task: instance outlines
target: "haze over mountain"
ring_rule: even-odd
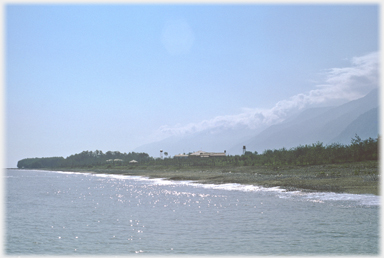
[[[234,128],[219,127],[214,130],[210,129],[204,130],[200,132],[182,136],[172,136],[161,141],[144,145],[136,149],[135,151],[145,152],[154,157],[158,157],[160,149],[164,150],[172,156],[176,154],[192,152],[197,150],[214,151],[222,151],[226,150],[229,155],[241,154],[244,144],[248,151],[256,151],[260,153],[267,149],[279,149],[284,147],[288,149],[295,146],[315,143],[319,141],[325,144],[329,144],[337,142],[343,144],[349,144],[356,133],[363,139],[370,137],[374,138],[378,137],[378,90],[374,89],[370,93],[363,97],[338,106],[330,107],[325,107],[309,108],[297,113],[292,114],[282,122],[269,126],[263,126],[256,129],[238,125]]]
[[[145,152],[154,157],[159,156],[160,148],[172,155],[200,150],[211,151],[222,151],[226,150],[229,155],[241,154],[243,145],[247,146],[247,150],[261,152],[267,149],[291,148],[303,144],[311,144],[319,141],[328,144],[338,141],[344,144],[350,143],[351,138],[357,133],[377,138],[376,130],[365,131],[363,126],[355,132],[357,122],[370,118],[375,120],[370,122],[377,125],[377,117],[369,113],[367,118],[363,118],[365,112],[378,107],[378,68],[379,56],[377,51],[363,56],[352,58],[350,66],[329,69],[323,74],[322,78],[312,90],[294,95],[278,102],[270,108],[242,108],[242,113],[217,116],[212,118],[186,124],[162,125],[148,137],[149,143],[134,150]]]
[[[352,137],[356,134],[362,139],[366,139],[370,137],[374,138],[379,134],[378,127],[379,129],[378,112],[378,108],[374,108],[361,115],[356,119],[343,131],[335,138],[330,142],[350,143]]]
[[[172,156],[182,153],[187,153],[202,150],[216,152],[222,152],[230,147],[251,137],[256,133],[261,131],[260,129],[256,131],[243,126],[237,126],[237,128],[218,128],[215,130],[208,129],[194,134],[183,136],[172,136],[160,141],[141,146],[135,149],[136,152],[145,152],[154,157],[158,157],[161,149],[167,152]]]
[[[378,103],[378,91],[376,88],[364,97],[333,108],[328,107],[324,108],[309,109],[304,111],[297,117],[287,122],[271,126],[255,136],[234,146],[230,151],[240,150],[243,145],[247,146],[247,150],[261,152],[267,149],[279,149],[284,147],[288,149],[295,146],[315,143],[318,141],[327,144],[336,143],[349,144],[356,133],[363,139],[370,137],[375,138],[378,136],[378,117],[377,113]]]

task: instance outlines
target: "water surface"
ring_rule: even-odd
[[[151,254],[254,255],[312,255],[345,254],[350,255],[379,253],[379,197],[372,195],[355,195],[351,194],[290,192],[279,188],[266,188],[235,184],[212,185],[195,183],[184,181],[170,181],[131,176],[13,169],[6,171],[6,236],[5,253],[10,254],[56,255],[91,254],[114,255],[137,254]]]

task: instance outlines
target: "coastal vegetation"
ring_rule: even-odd
[[[66,157],[36,158],[23,159],[18,162],[18,168],[43,169],[92,173],[115,174],[160,178],[172,180],[185,180],[203,183],[211,183],[215,184],[230,183],[247,184],[268,187],[281,187],[288,190],[297,190],[342,192],[358,194],[372,194],[379,195],[379,175],[378,148],[380,138],[363,140],[356,135],[351,141],[351,145],[332,144],[326,146],[319,142],[309,145],[302,145],[288,150],[284,148],[277,150],[266,150],[261,154],[254,152],[246,152],[242,155],[204,158],[191,156],[184,158],[167,157],[163,159],[150,157],[147,153],[124,153],[109,151],[105,153],[101,151],[86,151]],[[131,162],[134,158],[138,162]]]
[[[108,151],[105,153],[99,150],[94,151],[84,151],[80,153],[72,155],[66,158],[61,157],[35,158],[28,158],[18,161],[17,168],[30,168],[34,169],[43,168],[86,168],[97,167],[111,167],[117,165],[124,165],[129,164],[128,161],[135,160],[141,163],[148,161],[150,159],[148,153],[137,153],[133,152],[129,153],[122,153],[118,151]],[[114,162],[114,160],[123,160],[123,162]],[[106,162],[110,160],[113,162]]]
[[[280,166],[294,165],[301,166],[310,165],[333,164],[374,160],[378,160],[378,150],[379,138],[374,139],[370,138],[363,141],[357,134],[351,141],[351,145],[344,145],[337,143],[326,145],[320,142],[314,143],[310,145],[302,145],[289,149],[284,148],[272,150],[266,150],[261,154],[254,152],[246,152],[242,155],[228,155],[224,157],[217,157],[205,158],[195,157],[179,158],[173,157],[157,158],[151,157],[146,153],[121,153],[118,151],[108,151],[105,153],[99,150],[93,151],[84,151],[78,154],[72,155],[66,158],[60,157],[38,158],[29,158],[18,161],[17,168],[104,168],[121,167],[134,168],[163,167],[185,168],[192,167],[227,167],[250,166],[266,166],[272,168],[276,168]],[[133,160],[137,161],[137,163],[129,163]]]

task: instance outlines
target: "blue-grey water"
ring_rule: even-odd
[[[348,255],[369,254],[379,254],[379,214],[380,202],[378,196],[328,193],[307,193],[298,191],[292,192],[277,188],[267,188],[234,184],[214,185],[197,184],[184,181],[170,181],[129,176],[11,169],[6,171],[4,182],[6,186],[5,225],[5,254],[16,255],[28,254],[39,255],[71,255],[78,254],[89,255],[100,254],[105,255],[152,254],[169,255],[167,254],[237,255],[313,255],[344,254]]]

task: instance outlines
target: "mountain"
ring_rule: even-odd
[[[235,128],[218,128],[207,130],[197,133],[184,136],[173,136],[157,142],[147,144],[139,147],[134,150],[136,152],[145,152],[154,157],[159,157],[161,149],[166,152],[171,156],[181,153],[187,153],[202,150],[212,152],[221,152],[226,150],[229,155],[242,154],[242,147],[245,145],[248,151],[256,151],[260,153],[267,149],[279,149],[284,147],[288,149],[296,146],[315,143],[319,141],[328,144],[336,142],[344,144],[349,144],[356,133],[363,139],[370,137],[375,138],[378,136],[378,89],[371,91],[371,92],[362,98],[334,107],[320,107],[307,109],[288,118],[284,122],[255,130],[250,129],[244,126],[238,126]]]
[[[344,144],[351,144],[351,138],[355,138],[354,137],[356,133],[361,139],[366,139],[370,137],[375,139],[379,133],[378,112],[378,108],[373,108],[360,116],[350,124],[335,138],[328,143],[332,143],[336,142]]]
[[[284,147],[288,149],[300,145],[311,144],[318,141],[327,144],[338,142],[344,144],[349,144],[352,138],[357,134],[363,139],[370,137],[376,138],[378,134],[378,118],[377,114],[378,102],[378,89],[372,91],[364,97],[344,104],[336,107],[321,108],[309,109],[304,111],[293,119],[276,125],[271,126],[255,136],[234,146],[229,151],[240,150],[244,144],[250,152],[257,151],[260,153],[267,149],[279,149]],[[365,126],[361,125],[363,122]]]
[[[214,130],[207,130],[194,134],[183,136],[172,136],[160,141],[147,144],[139,147],[134,150],[136,152],[144,152],[154,157],[159,157],[161,151],[168,152],[170,156],[173,156],[182,153],[187,153],[202,150],[212,152],[223,152],[225,149],[229,155],[235,155],[228,152],[228,148],[253,136],[262,130],[261,128],[257,131],[244,127],[240,126],[236,128],[217,128]]]

